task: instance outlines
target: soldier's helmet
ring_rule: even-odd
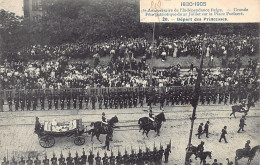
[[[105,112],[102,112],[102,116],[105,116]]]
[[[62,159],[63,155],[62,152],[61,152],[60,156]]]
[[[76,150],[76,157],[78,157],[78,152]]]
[[[201,141],[201,144],[205,144],[204,141]]]
[[[98,157],[100,155],[98,150],[97,155]]]
[[[111,150],[111,156],[113,156],[113,152]]]
[[[85,155],[85,151],[83,147],[83,151],[82,154]]]
[[[105,151],[104,156],[107,156],[107,153]]]
[[[200,123],[200,125],[203,125],[203,123]]]
[[[252,141],[248,140],[247,139],[247,143],[250,143]]]
[[[207,121],[208,124],[211,122]]]

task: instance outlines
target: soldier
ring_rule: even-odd
[[[123,164],[123,157],[122,157],[120,152],[118,150],[118,156],[116,156],[116,161],[117,163],[115,164],[119,165]]]
[[[19,162],[18,161],[19,165],[25,165],[25,161],[23,157],[24,156],[22,156],[20,161]],[[45,165],[45,164],[44,163],[44,165]]]
[[[24,111],[25,105],[25,95],[22,91],[20,98],[21,110]]]
[[[129,108],[132,108],[133,100],[132,94],[130,93],[129,92],[128,97]]]
[[[60,102],[61,110],[64,110],[65,105],[64,101],[65,103],[65,97],[63,93],[60,97]]]
[[[165,163],[169,162],[168,161],[169,153],[171,153],[170,145],[167,145],[167,149],[166,147],[164,154],[165,158]]]
[[[44,110],[45,98],[45,94],[43,93],[41,93],[40,98],[41,110]]]
[[[83,149],[82,156],[81,157],[81,161],[82,165],[85,165],[87,161],[87,157],[88,158],[86,154],[85,155],[84,147]],[[93,155],[93,157],[94,157],[94,156]],[[93,158],[92,159],[93,161]],[[92,163],[93,165],[93,162]]]
[[[128,101],[128,97],[127,93],[125,93],[123,99],[124,97],[124,108],[127,108]]]
[[[69,150],[69,155],[66,159],[67,165],[74,165],[73,161],[73,157],[72,159],[71,154]]]
[[[124,103],[124,97],[123,99],[124,96],[121,92],[118,100],[119,100],[120,109],[123,109]]]
[[[102,157],[103,165],[108,165],[109,164],[108,161],[108,157],[106,151],[104,154],[104,155],[103,159]]]
[[[245,148],[244,148],[246,155],[249,155],[249,153],[251,149],[250,144],[250,140],[247,140],[246,145],[245,143]]]
[[[136,93],[137,92],[134,92],[133,97],[133,102],[134,108],[137,108],[137,105],[138,97]]]
[[[26,161],[27,165],[33,165],[33,161],[32,161],[30,156],[28,156],[28,160]]]
[[[164,93],[162,93],[159,99],[161,100],[159,100],[160,102],[160,109],[161,111],[164,107],[165,98],[163,94]]]
[[[136,164],[136,153],[135,155],[134,150],[132,150],[132,152],[130,156],[130,164]]]
[[[87,93],[84,98],[85,98],[86,108],[84,109],[88,109],[89,99],[89,94]]]
[[[143,107],[144,95],[143,91],[142,90],[139,94],[139,99],[140,107]]]
[[[164,151],[163,146],[160,146],[159,155],[160,155],[159,160],[161,163],[163,159],[163,157]]]
[[[203,90],[201,93],[200,100],[202,105],[206,104],[205,103],[205,94]]]
[[[34,164],[37,165],[41,165],[41,160],[38,159],[38,154],[36,157],[36,160],[34,160]]]
[[[101,165],[102,164],[101,161],[101,157],[99,156],[99,152],[97,152],[97,155],[95,159],[96,163],[96,165]]]
[[[9,165],[9,162],[6,158],[5,156],[3,159],[2,165]]]
[[[59,99],[57,94],[55,94],[54,97],[54,102],[55,110],[58,110],[58,99]]]
[[[64,159],[62,152],[60,155],[60,158],[58,159],[59,163],[59,165],[66,165],[65,161],[65,157]]]
[[[144,163],[142,150],[139,148],[139,153],[137,155],[137,165],[143,165]]]
[[[129,156],[126,150],[125,151],[125,155],[123,156],[123,160],[124,160],[123,164],[128,165],[129,163]]]
[[[209,91],[206,93],[206,97],[207,105],[210,105],[211,97],[211,91]]]
[[[233,92],[234,96],[233,95],[234,99],[233,102],[234,100],[234,104],[236,104],[238,100],[240,95],[240,91],[237,89],[236,88]]]
[[[106,110],[108,106],[108,96],[106,92],[104,94],[104,104]]]
[[[12,111],[12,97],[10,93],[9,96],[7,98],[9,109],[9,111]]]
[[[228,102],[229,95],[228,91],[225,91],[224,98],[224,105],[227,105],[227,100]]]
[[[51,110],[52,108],[52,96],[51,92],[48,96],[48,110]]]
[[[80,94],[79,99],[79,109],[82,109],[83,101],[83,96],[84,95]]]
[[[234,99],[234,91],[231,85],[229,89],[230,97],[230,104],[232,104]]]
[[[108,134],[106,136],[105,145],[105,149],[106,147],[109,152],[110,150],[109,148],[110,144],[110,138]]]
[[[52,165],[57,165],[57,156],[56,158],[55,153],[53,153],[53,157],[51,159]]]
[[[203,153],[204,149],[204,143],[205,142],[201,141],[201,145],[200,143],[197,147],[197,153],[195,159],[198,157],[200,157],[201,153]]]
[[[17,165],[17,160],[16,162],[14,157],[13,155],[12,160],[10,164],[11,165]],[[34,164],[37,165],[39,164]]]
[[[15,109],[15,111],[18,111],[19,105],[19,96],[17,94],[14,99]]]
[[[114,98],[112,93],[110,93],[109,98],[109,105],[111,110],[113,106],[113,103],[114,99],[113,101]]]
[[[222,138],[225,140],[225,143],[229,143],[226,141],[226,137],[225,136],[227,133],[226,128],[227,130],[227,126],[223,126],[225,127],[222,129],[221,138],[220,136],[219,142],[221,142]]]
[[[204,127],[203,133],[206,133],[206,137],[208,138],[208,133],[209,135],[208,131],[209,125],[209,121],[207,121]]]
[[[70,108],[71,97],[70,93],[68,93],[66,98],[67,106],[67,110],[71,109]]]
[[[198,137],[198,139],[200,139],[203,131],[202,125],[203,127],[203,123],[200,123],[199,127],[198,128],[198,133],[196,134]]]
[[[92,108],[92,110],[95,110],[96,96],[93,94],[91,98]]]
[[[27,111],[29,111],[31,107],[32,99],[31,94],[29,92],[29,90],[26,96],[26,101]]]
[[[239,129],[237,132],[238,133],[240,133],[240,130],[244,131],[244,127],[246,124],[245,123],[245,119],[246,121],[244,114],[240,120]]]
[[[77,94],[75,92],[72,96],[73,102],[73,108],[76,109],[77,105],[76,107],[77,99]]]
[[[110,165],[115,165],[116,164],[115,161],[115,155],[114,157],[113,152],[111,152],[111,156],[109,157],[110,161]]]
[[[169,91],[167,91],[165,95],[166,104],[164,105],[169,106],[169,102],[171,101],[171,97],[169,96],[171,96],[171,92]]]
[[[100,94],[98,97],[99,109],[102,109],[102,106],[103,98]]]
[[[77,150],[74,158],[74,161],[75,165],[81,164],[80,163],[80,159],[78,155]]]
[[[43,161],[43,165],[49,165],[49,158],[48,160],[46,153],[45,155],[45,159]]]
[[[33,109],[35,112],[37,107],[38,102],[38,98],[37,98],[36,94],[34,94],[32,99]]]
[[[91,150],[90,153],[88,157],[88,161],[89,165],[93,165],[94,163],[94,155]],[[97,161],[97,160],[96,159],[96,161]]]

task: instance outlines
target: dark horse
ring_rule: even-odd
[[[159,134],[162,123],[166,121],[165,116],[163,112],[161,112],[161,113],[155,116],[155,118],[154,122],[148,117],[143,117],[138,120],[139,128],[139,133],[142,129],[143,130],[143,134],[146,133],[147,138],[148,136],[148,134],[150,130],[155,130],[153,131],[157,132],[157,135],[160,136]]]
[[[244,149],[240,149],[236,150],[235,164],[236,163],[237,165],[237,161],[242,158],[244,157],[248,157],[248,164],[250,164],[254,157],[256,153],[260,148],[260,145],[258,145],[254,147],[249,151],[249,153],[247,154]]]
[[[251,106],[254,106],[254,103],[252,102],[250,103],[248,103],[247,106],[247,110],[242,110],[242,109],[241,105],[236,105],[232,106],[232,114],[231,112],[230,116],[233,114],[236,119],[235,113],[237,112],[240,113],[244,113],[245,117],[247,115],[249,110]]]
[[[100,134],[107,134],[111,136],[112,137],[113,132],[113,128],[115,128],[114,124],[118,122],[118,120],[117,116],[112,117],[107,123],[109,124],[105,124],[100,121],[90,123],[92,124],[90,125],[95,127],[87,132],[92,133],[91,141],[92,141],[94,136],[96,135],[97,138],[100,143],[101,141],[99,139]]]
[[[187,151],[188,157],[187,159],[189,160],[189,159],[193,154],[195,155],[195,159],[197,159],[197,157],[199,157],[201,161],[199,162],[205,164],[206,164],[206,159],[209,155],[210,160],[212,158],[211,153],[212,152],[208,151],[200,153],[197,152],[197,148],[198,147],[191,145],[189,151],[188,153]],[[188,149],[187,147],[186,150]]]

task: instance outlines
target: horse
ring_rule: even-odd
[[[159,134],[162,123],[166,121],[165,116],[163,112],[161,112],[161,113],[155,116],[155,118],[154,122],[148,117],[143,117],[138,120],[139,128],[139,133],[142,129],[143,131],[142,135],[143,134],[146,133],[147,138],[148,136],[148,134],[150,130],[155,130],[153,131],[157,132],[157,135],[160,136]]]
[[[197,152],[197,147],[192,145],[188,148],[187,146],[186,150],[190,151],[186,153],[188,153],[187,157],[188,156],[187,160],[188,158],[188,161],[193,154],[195,155],[195,159],[197,159],[197,157],[199,157],[201,161],[200,164],[203,162],[203,164],[206,164],[206,159],[209,155],[210,159],[212,158],[211,153],[212,152],[208,151],[200,153]]]
[[[248,155],[247,152],[246,154],[244,149],[240,149],[236,150],[235,164],[236,163],[237,165],[237,161],[244,157],[246,157],[244,158],[248,157],[248,164],[250,164],[254,157],[256,153],[256,152],[260,150],[260,145],[258,145],[254,147],[249,151]]]
[[[106,122],[108,123],[107,125],[100,121],[94,122],[92,122],[90,126],[93,127],[95,127],[87,132],[90,134],[92,133],[91,141],[93,141],[93,137],[96,135],[98,141],[101,142],[99,139],[100,134],[105,134],[110,135],[111,138],[113,133],[113,128],[115,128],[114,124],[118,122],[118,119],[116,115]]]
[[[198,154],[198,158],[199,157],[201,161],[200,160],[200,165],[203,161],[203,164],[206,164],[206,158],[209,156],[210,159],[212,159],[211,152],[209,151],[205,151],[207,152],[203,152],[200,154]]]
[[[249,110],[251,106],[254,106],[254,102],[249,102],[251,103],[246,104],[247,108],[247,110],[242,110],[242,109],[241,105],[236,105],[232,106],[232,113],[230,113],[230,116],[233,114],[236,119],[235,113],[237,112],[240,113],[244,113],[245,117],[247,115]]]

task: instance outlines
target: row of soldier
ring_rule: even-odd
[[[162,164],[163,160],[163,155],[164,157],[164,162],[167,163],[170,152],[171,152],[170,145],[167,145],[166,149],[163,149],[163,146],[160,146],[160,148],[158,151],[155,146],[152,152],[149,148],[146,148],[146,150],[144,153],[139,147],[139,151],[137,154],[133,149],[129,155],[125,149],[125,154],[123,156],[119,150],[118,151],[118,155],[115,157],[112,151],[109,157],[105,151],[103,158],[100,155],[98,151],[96,157],[91,150],[87,156],[83,148],[82,156],[80,156],[76,151],[76,153],[75,157],[72,157],[70,151],[67,158],[61,153],[59,158],[56,157],[55,153],[53,153],[53,157],[50,159],[47,158],[47,155],[44,156],[46,157],[42,160],[41,161],[37,155],[34,160],[33,160],[29,155],[27,160],[25,160],[22,156],[19,161],[16,161],[14,156],[10,162],[4,157],[4,159],[2,163],[2,165],[18,165],[16,164],[23,165],[34,165],[32,164],[39,165],[59,165],[87,165],[85,164],[94,165],[92,164],[101,165],[120,165],[122,164],[127,165],[131,165],[138,164],[136,165],[153,164]]]
[[[163,108],[165,103],[166,106],[173,105],[182,105],[189,104],[192,99],[193,88],[180,88],[177,90],[168,90],[166,93],[153,90],[151,91],[127,92],[105,92],[101,95],[97,95],[93,93],[86,93],[88,94],[80,93],[57,93],[51,94],[37,93],[31,94],[29,91],[26,95],[25,93],[15,94],[13,98],[11,94],[7,97],[7,101],[9,106],[9,111],[13,111],[13,105],[16,112],[20,107],[20,110],[36,110],[38,109],[43,110],[47,109],[49,110],[53,109],[53,104],[55,110],[60,109],[62,110],[67,109],[89,109],[89,105],[91,102],[91,108],[96,110],[96,104],[98,104],[98,109],[119,108],[121,109],[126,108],[135,108],[138,106],[143,107],[145,101],[148,106],[155,105],[160,102],[160,108]],[[259,100],[258,88],[254,89],[240,88],[231,88],[227,90],[221,87],[219,91],[213,88],[208,88],[201,91],[200,96],[200,100],[202,105],[211,103],[216,104],[222,104],[224,101],[224,104],[231,104],[239,102],[244,99],[248,99],[249,102],[255,102]],[[37,106],[39,102],[40,106]]]

